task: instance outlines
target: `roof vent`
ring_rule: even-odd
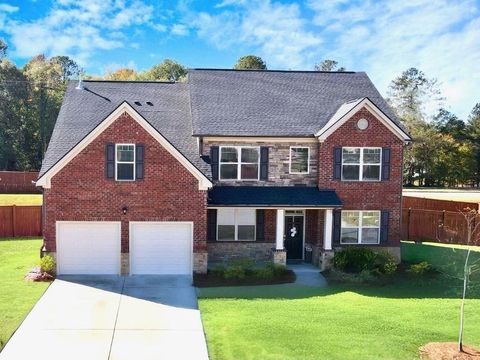
[[[78,84],[76,88],[78,90],[84,90],[84,87],[82,79],[82,75],[80,73]]]
[[[150,106],[153,106],[153,103],[149,101],[147,101],[146,104]]]
[[[138,106],[142,106],[142,105],[139,101],[135,101],[134,104]]]

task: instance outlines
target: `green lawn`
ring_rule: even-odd
[[[459,301],[456,297],[460,289],[458,282],[454,286],[443,280],[432,283],[419,283],[400,279],[396,284],[382,287],[354,286],[332,286],[325,289],[317,289],[294,285],[201,289],[199,304],[206,333],[211,360],[275,359],[413,359],[418,357],[418,347],[431,341],[455,341],[457,333]],[[476,291],[475,299],[466,301],[465,343],[480,347],[480,291]]]
[[[0,206],[21,205],[42,205],[42,194],[0,194]]]
[[[24,281],[23,278],[30,268],[38,262],[39,258],[39,250],[43,241],[37,239],[0,239],[0,349],[4,346],[6,342],[48,286],[48,283],[35,283]]]

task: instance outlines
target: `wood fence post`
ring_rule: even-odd
[[[407,240],[410,240],[410,226],[411,212],[411,208],[410,206],[408,210],[407,223]]]
[[[16,237],[16,205],[12,205],[12,227],[13,237]]]

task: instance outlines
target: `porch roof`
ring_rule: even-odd
[[[295,186],[217,186],[209,190],[208,197],[208,207],[267,207],[314,208],[337,208],[343,206],[335,191],[330,189],[318,189],[317,187]]]

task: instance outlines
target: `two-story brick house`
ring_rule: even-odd
[[[208,263],[244,257],[283,263],[287,260],[303,260],[305,247],[313,249],[313,263],[326,267],[335,249],[355,244],[399,253],[403,145],[411,139],[388,107],[365,73],[343,72],[257,71],[205,70],[190,70],[187,83],[86,81],[81,85],[70,83],[36,184],[44,190],[44,251],[55,255],[59,274],[181,274],[206,271]]]

